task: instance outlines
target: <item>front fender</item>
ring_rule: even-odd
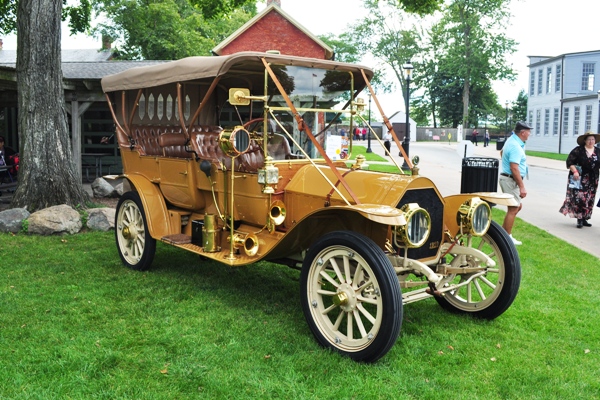
[[[128,182],[132,190],[138,191],[146,216],[146,220],[149,232],[153,238],[158,239],[173,233],[173,229],[166,204],[162,195],[157,185],[151,182],[143,176],[135,174],[128,174],[123,176]]]
[[[490,192],[483,192],[479,193],[458,194],[444,197],[445,206],[444,219],[445,226],[454,237],[459,231],[459,227],[457,219],[458,208],[466,201],[474,197],[478,197],[491,203],[509,206],[515,206],[517,205],[516,201],[512,195],[504,193]]]

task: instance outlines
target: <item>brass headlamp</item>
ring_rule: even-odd
[[[489,229],[491,222],[491,209],[487,202],[478,197],[474,197],[464,202],[459,208],[457,215],[457,223],[460,225],[463,232],[469,234],[476,236],[483,236]]]
[[[396,246],[403,247],[416,248],[421,246],[428,240],[431,230],[431,218],[428,212],[416,203],[408,203],[401,207],[407,222],[405,225],[397,226],[395,229],[396,239]]]

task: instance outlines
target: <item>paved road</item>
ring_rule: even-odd
[[[590,221],[594,226],[590,228],[576,229],[576,220],[562,215],[558,211],[564,201],[567,181],[567,171],[565,162],[535,157],[528,157],[528,163],[530,167],[529,179],[524,182],[529,193],[523,201],[523,207],[518,217],[568,242],[583,250],[600,258],[600,209],[596,208]],[[462,156],[458,154],[456,143],[419,142],[410,144],[410,156],[419,155],[420,159],[420,174],[433,180],[443,196],[459,193],[461,188]],[[479,157],[500,158],[499,151],[495,149],[495,144],[485,147],[480,143],[474,150],[472,157]],[[530,238],[518,236],[518,219],[513,233],[518,239],[523,241],[523,246],[532,246],[536,243]],[[382,155],[383,151],[378,143],[372,141],[371,147],[375,153]],[[395,159],[400,160],[397,149],[393,154]],[[367,142],[358,142],[362,145]]]

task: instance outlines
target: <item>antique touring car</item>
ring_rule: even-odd
[[[513,244],[501,227],[491,220],[490,203],[513,205],[514,199],[499,193],[464,194],[442,197],[431,180],[418,175],[418,168],[405,156],[409,170],[391,174],[366,170],[362,158],[352,155],[352,137],[339,128],[341,122],[350,133],[356,125],[368,125],[361,115],[365,100],[358,95],[366,89],[379,104],[369,81],[374,72],[362,66],[275,54],[248,52],[216,57],[194,57],[147,67],[136,68],[103,78],[102,85],[114,117],[126,191],[118,203],[115,226],[117,247],[124,265],[140,271],[150,268],[158,240],[233,267],[249,265],[262,259],[300,269],[300,302],[309,327],[320,344],[360,361],[375,361],[389,352],[400,332],[404,304],[433,297],[444,309],[490,319],[500,316],[514,301],[520,282],[520,260]],[[387,118],[384,122],[400,149],[401,145]],[[381,138],[369,127],[374,141]]]

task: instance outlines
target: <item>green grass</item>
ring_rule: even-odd
[[[525,154],[532,156],[545,158],[563,161],[566,161],[568,154],[562,154],[545,152],[531,151],[527,150]]]
[[[523,273],[520,292],[511,308],[494,321],[483,321],[444,312],[433,299],[406,305],[401,337],[388,354],[376,364],[360,364],[320,348],[312,337],[300,308],[298,271],[264,262],[246,268],[232,269],[160,243],[151,272],[135,272],[122,267],[111,233],[89,232],[71,236],[46,237],[0,234],[0,399],[224,399],[439,399],[588,399],[600,397],[600,384],[597,377],[600,348],[600,300],[596,286],[600,278],[599,260],[518,219],[514,234],[525,243],[519,247]],[[494,209],[494,218],[500,222],[504,213]]]
[[[389,160],[387,158],[373,152],[369,153],[367,153],[367,147],[358,145],[353,145],[351,159],[355,159],[358,154],[362,155],[365,157],[366,161],[374,161],[385,162]]]
[[[392,163],[391,163],[388,157],[383,157],[373,152],[369,153],[366,152],[367,147],[356,145],[353,146],[352,158],[355,159],[358,154],[364,155],[366,160],[369,165],[368,170],[373,171],[385,172],[394,173],[398,173],[401,171]],[[378,162],[384,162],[388,164],[381,164]],[[349,168],[353,163],[348,163]],[[373,161],[376,163],[369,163],[369,161]]]

